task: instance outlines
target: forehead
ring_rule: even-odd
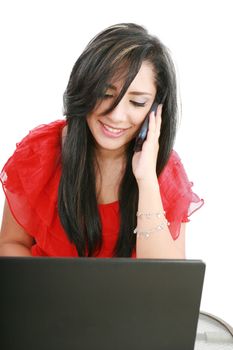
[[[138,91],[147,91],[152,94],[156,92],[156,79],[154,70],[152,65],[148,62],[143,62],[140,68],[140,69],[134,79],[131,83],[128,89],[128,91]],[[110,84],[110,86],[114,86],[117,90],[119,89],[120,90],[123,85],[125,80],[123,71],[121,74],[113,78]]]
[[[143,62],[141,67],[139,71],[134,79],[131,84],[129,88],[129,89],[142,90],[146,89],[150,91],[148,92],[155,92],[156,90],[156,85],[155,80],[156,82],[155,73],[153,67],[149,62]]]

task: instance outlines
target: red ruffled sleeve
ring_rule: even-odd
[[[21,227],[36,240],[32,248],[32,255],[65,256],[77,256],[77,251],[74,245],[70,243],[62,226],[58,215],[57,204],[58,188],[61,174],[61,141],[62,129],[66,124],[66,120],[58,120],[49,124],[41,125],[34,129],[16,145],[16,149],[3,168],[0,176],[5,194],[9,204],[12,214]],[[169,227],[173,238],[176,239],[179,235],[181,222],[187,222],[190,215],[196,210],[202,206],[204,201],[192,192],[192,184],[188,179],[180,159],[176,152],[172,151],[170,158],[159,178],[161,196],[167,219],[170,223]],[[103,226],[103,232],[106,240],[108,227]],[[117,224],[114,241],[111,237],[111,244],[114,245],[115,239],[117,239]],[[107,218],[112,215],[105,213]]]
[[[178,238],[180,232],[181,222],[189,222],[190,215],[198,209],[204,204],[204,200],[199,198],[197,194],[192,191],[193,182],[190,182],[188,178],[180,158],[177,153],[173,150],[167,164],[160,175],[159,178],[160,191],[164,209],[166,213],[166,217],[170,224],[169,227],[172,236],[174,240]]]
[[[64,120],[58,120],[48,124],[41,125],[30,131],[28,135],[22,139],[22,141],[16,144],[16,149],[3,168],[0,177],[6,197],[8,201],[11,211],[15,219],[24,230],[34,238],[40,248],[42,248],[50,246],[51,254],[53,250],[51,245],[62,244],[67,241],[64,231],[61,229],[61,225],[57,213],[57,191],[61,173],[61,136],[62,130],[66,123]],[[57,237],[56,231],[59,231],[59,237]]]

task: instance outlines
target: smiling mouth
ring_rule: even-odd
[[[110,127],[110,126],[106,124],[101,122],[102,126],[107,130],[111,132],[116,133],[116,134],[126,130],[129,128],[124,129],[120,128],[118,128]]]

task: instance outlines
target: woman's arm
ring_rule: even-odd
[[[31,256],[31,252],[30,250],[32,246],[34,241],[32,237],[26,233],[24,229],[17,223],[12,214],[9,207],[7,201],[5,201],[0,236],[0,256]]]
[[[144,215],[138,216],[137,225],[137,230],[140,234],[141,231],[145,232],[157,227],[162,223],[165,223],[164,228],[161,230],[155,229],[147,238],[145,234],[137,235],[136,253],[136,257],[139,258],[185,259],[185,224],[181,224],[181,230],[179,238],[174,241],[171,235],[169,228],[166,224],[166,220],[160,194],[159,187],[157,180],[152,183],[144,183],[139,185],[139,194],[138,213],[161,213],[160,218],[153,214],[150,218],[149,218]]]
[[[185,229],[183,225],[180,236],[175,242],[172,237],[169,228],[166,223],[166,219],[164,214],[164,210],[161,198],[158,180],[156,172],[156,166],[159,147],[159,140],[161,124],[162,105],[159,104],[155,118],[154,112],[150,113],[148,134],[140,152],[135,152],[132,161],[133,172],[137,181],[139,191],[138,214],[142,214],[137,217],[137,233],[136,256],[138,258],[150,258],[173,259],[185,259]],[[147,216],[149,213],[150,217]]]

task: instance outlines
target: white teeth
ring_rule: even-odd
[[[124,129],[118,129],[112,128],[104,124],[104,127],[111,132],[116,133],[116,134],[122,131]]]

